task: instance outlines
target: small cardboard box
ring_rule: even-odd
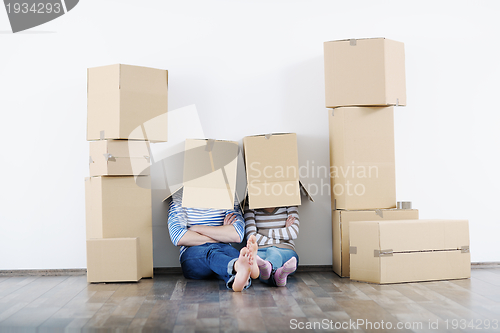
[[[395,158],[394,135],[394,114],[393,107],[376,108],[362,107],[347,107],[334,109],[329,111],[330,144],[330,166],[332,209],[358,210],[377,209],[388,209],[396,207]]]
[[[86,215],[86,229],[87,239],[139,237],[139,241],[141,257],[141,277],[153,277],[152,220],[151,189],[151,181],[150,176],[141,176],[137,177],[129,176],[115,176],[113,177],[90,177],[85,179]]]
[[[109,282],[139,281],[141,279],[140,264],[140,253],[139,238],[108,238],[106,239],[91,239],[87,240],[87,279],[88,283]]]
[[[295,206],[301,204],[301,191],[312,201],[304,186],[300,183],[299,176],[297,140],[295,133],[285,133],[283,134],[268,134],[264,135],[248,136],[243,139],[244,154],[247,178],[248,203],[250,209],[273,207]]]
[[[469,232],[467,220],[396,220],[394,221],[376,221],[350,222],[350,279],[381,284],[407,282],[470,278]]]
[[[331,108],[342,106],[369,106],[406,105],[405,60],[404,43],[382,38],[372,38],[370,39],[357,39],[343,40],[324,42],[325,85],[326,107]]]
[[[198,139],[187,139],[185,143],[183,181],[183,192],[182,207],[225,209],[234,209],[236,185],[237,165],[239,148],[237,142],[229,141]]]
[[[350,265],[349,242],[349,223],[353,221],[373,221],[392,220],[415,219],[419,218],[418,210],[414,209],[380,209],[376,210],[361,210],[357,211],[339,210],[332,211],[332,221],[333,269],[335,273],[342,277],[349,277],[350,273],[349,269]]]
[[[90,176],[122,176],[145,175],[149,175],[150,160],[149,145],[148,141],[114,140],[89,141],[89,154],[90,152],[89,162]]]
[[[113,65],[92,68],[88,68],[88,111],[87,140],[120,139],[156,141],[161,142],[167,141],[168,79],[168,72],[164,70],[135,66],[117,64]]]

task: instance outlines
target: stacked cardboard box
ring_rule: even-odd
[[[358,251],[349,243],[368,237],[386,237],[382,233],[376,234],[361,221],[367,221],[379,225],[406,225],[405,222],[418,221],[418,211],[410,209],[396,209],[395,159],[394,142],[394,106],[406,106],[405,66],[404,44],[383,38],[332,41],[324,43],[325,69],[326,106],[329,110],[331,183],[333,246],[333,270],[340,276],[372,282],[390,281],[394,282],[413,281],[430,277],[422,275],[406,276],[393,275],[378,280],[359,273],[365,270],[364,264],[371,260],[361,260],[371,251]],[[463,278],[467,269],[462,267],[459,274],[434,274],[440,278]],[[414,247],[424,251],[428,250],[423,239],[415,243],[421,245]],[[348,231],[355,223],[357,225],[356,234]],[[431,230],[436,222],[429,221],[427,230]],[[404,238],[406,229],[402,226],[400,237]],[[464,231],[463,225],[459,231],[465,240]],[[443,250],[438,247],[432,247],[433,252]],[[373,248],[371,254],[372,258],[377,249]],[[468,260],[465,255],[461,262]],[[396,265],[396,269],[406,269]],[[463,242],[460,246],[469,246]]]
[[[86,178],[85,188],[86,194],[87,282],[137,281],[145,277],[153,277],[152,224],[151,199],[151,181],[149,173],[149,142],[167,141],[167,114],[168,72],[164,70],[126,65],[113,65],[88,69],[88,117],[87,138],[90,142],[90,156],[89,161],[90,177]]]

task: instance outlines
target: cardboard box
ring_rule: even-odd
[[[248,197],[249,208],[252,209],[272,207],[295,206],[301,204],[301,191],[312,200],[304,186],[300,183],[299,176],[297,140],[295,133],[285,133],[283,134],[270,134],[264,135],[248,136],[243,139],[245,166],[246,166]]]
[[[117,140],[100,140],[89,142],[89,154],[90,152],[89,162],[90,176],[104,176],[117,175],[121,176],[146,175],[150,175],[150,162],[149,143],[145,141]]]
[[[382,284],[391,283],[439,280],[469,278],[470,272],[469,233],[467,220],[399,220],[395,221],[377,221],[351,222],[349,226],[350,230],[350,279],[355,280]]]
[[[393,107],[378,108],[360,107],[335,108],[329,112],[330,142],[330,166],[332,205],[332,209],[359,210],[396,208],[395,159],[394,136],[394,114]]]
[[[361,210],[357,211],[339,210],[332,211],[332,223],[333,267],[333,271],[341,277],[349,277],[350,273],[349,234],[349,223],[355,221],[372,221],[393,220],[416,219],[420,218],[418,210],[412,209],[380,209],[378,210]]]
[[[382,38],[375,38],[371,39],[355,39],[324,42],[325,89],[326,107],[331,108],[342,106],[369,106],[406,105],[405,60],[404,43]]]
[[[153,277],[152,220],[151,192],[150,185],[151,181],[150,176],[141,176],[137,177],[129,176],[122,177],[116,176],[112,177],[94,177],[86,178],[85,184],[86,204],[86,229],[87,239],[138,237],[140,242],[141,264],[141,277]]]
[[[110,238],[106,239],[91,239],[87,240],[87,280],[89,283],[96,282],[113,282],[138,281],[141,279],[140,264],[140,253],[139,238]]]
[[[237,165],[239,148],[237,142],[229,141],[197,139],[187,139],[185,143],[183,181],[183,196],[182,203],[183,207],[226,209],[234,209],[236,185]]]
[[[117,64],[108,66],[97,67],[88,69],[88,113],[87,140],[120,139],[156,141],[167,141],[168,79],[168,72],[164,70],[135,66]]]

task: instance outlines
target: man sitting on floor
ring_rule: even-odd
[[[254,236],[249,239],[246,246],[239,252],[228,243],[234,242],[241,243],[244,238],[245,223],[236,201],[233,210],[196,208],[190,208],[182,207],[182,189],[173,194],[169,209],[168,220],[168,226],[171,239],[175,246],[181,246],[180,253],[180,262],[184,276],[189,279],[207,279],[215,276],[225,281],[227,287],[237,291],[241,291],[249,287],[251,283],[250,276],[257,278],[260,272],[254,259],[258,248]]]

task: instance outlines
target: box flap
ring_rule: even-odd
[[[187,139],[185,146],[184,161],[183,184],[184,188],[183,193],[183,207],[227,209],[234,209],[237,167],[238,149],[238,142],[200,139]]]

